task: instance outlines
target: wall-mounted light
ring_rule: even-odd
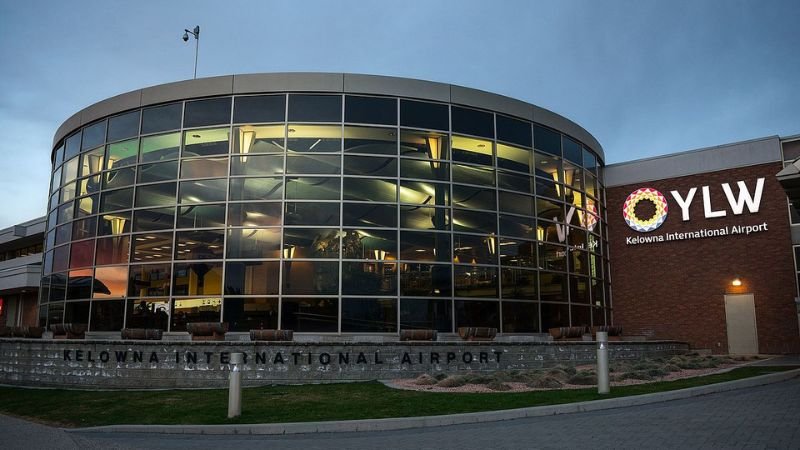
[[[294,256],[296,247],[291,245],[283,249],[283,255],[284,259],[292,259]]]
[[[494,256],[497,252],[497,239],[495,235],[494,234],[490,234],[485,240],[487,246],[489,251],[490,255]]]
[[[375,259],[379,261],[381,261],[385,260],[386,255],[386,251],[382,250],[376,250],[378,249],[374,250]]]
[[[243,163],[247,161],[247,155],[251,150],[253,143],[255,139],[255,131],[248,131],[240,130],[240,153],[243,155],[241,159]]]
[[[429,156],[433,161],[431,164],[433,168],[439,168],[440,164],[439,160],[441,159],[441,138],[434,136],[430,136],[426,138],[426,144],[427,142]]]
[[[735,277],[731,282],[731,285],[735,287],[739,287],[742,286],[742,281],[739,277]]]
[[[545,230],[544,227],[540,226],[537,226],[536,230],[537,236],[537,240],[541,242],[544,241],[545,234]]]

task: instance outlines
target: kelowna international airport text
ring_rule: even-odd
[[[706,228],[694,231],[667,233],[656,235],[630,236],[626,237],[626,245],[635,245],[675,241],[698,239],[734,235],[739,235],[746,236],[755,233],[768,231],[768,224],[764,222],[757,225],[741,225],[727,226],[720,228]]]

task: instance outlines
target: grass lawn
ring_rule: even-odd
[[[297,422],[423,416],[497,410],[566,403],[642,394],[679,389],[751,377],[796,367],[767,367],[747,366],[725,373],[673,381],[612,388],[611,395],[598,396],[596,388],[515,393],[435,393],[395,390],[376,382],[260,387],[244,389],[242,417],[227,420],[227,390],[119,391],[85,391],[0,387],[0,413],[67,427],[79,427],[118,424],[217,424]]]

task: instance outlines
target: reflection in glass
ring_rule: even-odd
[[[184,127],[192,127],[214,125],[218,124],[229,123],[231,118],[231,97],[205,99],[185,102],[184,114]]]
[[[453,208],[453,230],[458,231],[478,233],[493,234],[497,234],[497,214],[491,213],[459,209]]]
[[[530,239],[542,239],[538,234],[536,226],[536,220],[529,217],[525,217],[502,215],[500,217],[500,234],[504,236],[509,236]]]
[[[500,264],[504,266],[513,266],[537,268],[538,264],[536,256],[536,251],[537,243],[533,241],[518,240],[514,239],[501,238],[499,247],[500,259]]]
[[[101,176],[102,180],[102,186],[104,190],[129,186],[133,184],[136,177],[136,167],[124,167],[122,168],[113,170],[106,172]]]
[[[288,121],[315,122],[341,122],[342,118],[342,97],[338,95],[302,94],[290,94],[288,98]]]
[[[69,268],[69,251],[70,247],[68,244],[63,246],[55,248],[53,255],[53,271],[60,271],[65,270]]]
[[[224,234],[223,230],[198,230],[196,231],[180,231],[176,233],[176,245],[175,260],[181,260],[218,259],[222,259],[223,254]]]
[[[107,145],[106,164],[105,169],[119,168],[122,167],[136,164],[139,147],[139,138],[129,140]]]
[[[71,270],[67,281],[67,293],[66,300],[85,299],[91,298],[93,276],[93,271],[90,267],[89,269]]]
[[[80,171],[80,176],[94,175],[104,169],[105,149],[104,147],[100,147],[85,153],[81,157]]]
[[[202,156],[225,154],[229,153],[229,128],[215,128],[209,129],[185,131],[183,137],[184,141],[184,145],[181,157]]]
[[[92,302],[90,326],[91,331],[117,331],[121,330],[123,326],[124,308],[125,300],[105,300]]]
[[[454,300],[455,318],[455,323],[456,329],[460,327],[488,327],[500,329],[499,313],[500,303],[496,301],[476,301]]]
[[[238,96],[234,98],[234,110],[233,119],[234,123],[282,122],[285,118],[285,113],[286,95],[259,95],[257,96]]]
[[[397,227],[397,206],[390,204],[360,203],[343,203],[343,226],[350,226],[385,227]]]
[[[136,235],[134,236],[132,249],[133,255],[132,262],[141,262],[168,261],[172,259],[173,249],[173,243],[172,232],[166,233],[151,233]]]
[[[168,298],[153,298],[146,300],[130,300],[127,302],[126,319],[126,328],[135,328],[158,329],[166,331],[169,324],[169,312],[170,307]]]
[[[432,261],[449,262],[451,257],[450,248],[450,235],[447,233],[432,233],[400,231],[400,259],[408,261]]]
[[[110,214],[100,215],[98,223],[98,236],[111,235],[117,235],[125,233],[130,233],[131,229],[131,211],[123,211]]]
[[[452,289],[452,274],[450,265],[442,265],[420,264],[402,263],[400,266],[400,296],[405,297],[417,296],[424,297],[450,297]]]
[[[133,231],[151,231],[156,230],[169,229],[174,226],[175,209],[173,206],[168,208],[162,208],[142,210],[135,211],[134,216],[134,222]]]
[[[547,301],[564,302],[568,301],[567,285],[566,274],[544,272],[540,272],[540,297],[541,301]]]
[[[181,161],[180,178],[184,179],[191,178],[206,178],[223,177],[227,175],[228,171],[228,157],[223,158],[213,158],[191,159],[185,159]]]
[[[173,271],[173,295],[220,295],[222,292],[222,262],[192,262],[190,263],[175,263]]]
[[[109,119],[108,128],[108,141],[112,142],[127,138],[136,136],[139,133],[140,111],[136,110],[131,112],[112,117]]]
[[[395,202],[397,198],[397,189],[396,182],[392,180],[365,178],[352,178],[346,177],[343,181],[343,199],[346,200],[384,202]]]
[[[205,322],[220,322],[221,299],[216,297],[203,297],[201,298],[195,298],[175,300],[173,306],[171,317],[172,321],[170,331],[186,331],[188,323]]]
[[[442,332],[452,332],[452,301],[441,299],[417,299],[401,298],[400,303],[400,329],[432,329]]]
[[[286,162],[286,174],[337,174],[341,173],[341,157],[337,155],[288,155]]]
[[[535,202],[534,198],[530,196],[499,191],[500,212],[503,212],[522,215],[530,217],[534,216],[534,208]]]
[[[486,137],[489,138],[494,138],[494,115],[491,113],[468,108],[464,108],[456,106],[452,106],[451,113],[452,131],[454,132]]]
[[[392,333],[397,330],[397,299],[380,299],[350,298],[342,300],[342,332],[365,332]]]
[[[532,147],[532,140],[531,125],[529,122],[516,119],[497,114],[495,117],[497,137],[498,140],[517,144],[526,147]]]
[[[229,324],[229,331],[246,332],[255,329],[278,329],[278,318],[279,310],[277,298],[227,298],[224,300],[223,317],[223,321]]]
[[[64,305],[63,301],[58,303],[52,303],[47,306],[47,323],[51,325],[54,324],[59,324],[63,323]]]
[[[374,155],[397,155],[397,134],[395,128],[375,128],[346,126],[344,129],[344,152],[349,153],[358,153]]]
[[[128,266],[110,266],[106,267],[99,267],[95,269],[95,278],[93,288],[93,298],[98,299],[117,297],[125,297],[127,291],[128,271]]]
[[[340,204],[337,202],[326,203],[320,202],[285,202],[284,224],[290,225],[324,226],[326,225],[339,226],[339,216]]]
[[[283,286],[282,291],[284,295],[334,295],[338,294],[339,286],[339,263],[335,261],[284,261],[283,272]]]
[[[71,244],[70,255],[70,268],[86,267],[92,265],[94,253],[94,240],[88,240],[86,241],[74,242]]]
[[[363,156],[346,155],[344,162],[345,167],[343,172],[347,175],[357,175],[381,177],[397,177],[397,158],[391,158]]]
[[[438,169],[442,166],[440,161],[449,159],[449,143],[447,135],[433,132],[422,132],[406,130],[402,130],[400,142],[400,155],[408,157],[419,158],[429,160],[433,167]]]
[[[444,104],[416,101],[400,99],[400,125],[415,128],[419,128],[449,130],[449,110],[448,105]]]
[[[318,153],[327,152],[340,152],[342,144],[342,130],[340,126],[317,125],[301,125],[289,124],[287,129],[288,134],[287,149],[289,153],[301,152],[303,153],[314,152]]]
[[[343,233],[342,243],[344,259],[367,259],[383,261],[386,260],[396,260],[397,238],[397,234],[395,231],[373,230],[361,230],[345,229]]]
[[[238,153],[244,155],[243,163],[250,154],[269,153],[284,153],[284,142],[286,129],[284,125],[271,125],[269,126],[243,126],[234,128],[234,142],[232,148],[232,153]]]
[[[453,164],[452,173],[453,182],[458,183],[462,183],[492,187],[495,186],[495,170],[487,167],[468,166],[460,164]]]
[[[496,208],[496,194],[494,190],[488,190],[484,188],[479,188],[460,185],[453,185],[453,206],[470,209],[481,209],[494,211]]]
[[[279,177],[264,177],[262,178],[234,178],[230,179],[230,189],[229,198],[231,201],[242,200],[280,200],[283,193],[283,180]]]
[[[95,214],[97,213],[98,205],[98,194],[93,195],[81,198],[76,201],[75,214],[76,219],[79,218]]]
[[[534,194],[534,185],[532,177],[524,175],[511,173],[502,171],[498,171],[498,186],[503,189],[507,189],[530,194]]]
[[[182,111],[183,107],[182,103],[175,103],[171,104],[149,108],[142,109],[142,122],[141,133],[146,134],[180,128]]]
[[[578,303],[589,304],[590,302],[588,282],[588,278],[570,275],[569,279],[570,285],[570,301],[573,303]]]
[[[537,271],[532,271],[519,269],[503,268],[501,273],[502,297],[506,299],[531,300],[538,300],[537,292],[538,286]]]
[[[229,262],[226,264],[225,281],[225,295],[277,295],[279,290],[280,268],[280,261],[253,261],[251,262]]]
[[[493,145],[491,141],[460,136],[452,136],[453,158],[454,161],[459,161],[486,166],[493,166]]]
[[[369,123],[391,125],[397,125],[397,100],[393,98],[354,96],[349,95],[345,97],[345,122],[358,123]]]
[[[540,243],[538,249],[540,267],[550,270],[566,271],[566,247],[544,243]]]
[[[247,203],[229,203],[228,220],[228,226],[272,226],[281,224],[282,205],[278,202],[249,202]]]
[[[281,232],[280,228],[259,228],[257,229],[245,228],[228,229],[227,254],[228,258],[256,259],[261,258],[279,258],[281,245]]]
[[[177,159],[180,146],[180,132],[160,135],[143,137],[141,141],[141,147],[140,151],[141,155],[140,162],[152,162],[173,159]]]
[[[179,207],[178,217],[176,227],[179,228],[200,228],[221,227],[225,225],[225,204],[210,204],[208,205],[201,205],[183,206]]]
[[[497,264],[498,241],[496,236],[492,235],[486,236],[482,236],[455,234],[453,238],[453,262],[458,263],[481,264]]]
[[[74,221],[72,225],[72,231],[73,241],[96,236],[97,217],[90,217],[88,218]],[[49,248],[53,247],[53,242],[49,242],[47,246]],[[48,236],[52,236],[57,239],[56,235],[51,232]],[[66,235],[66,240],[70,240],[70,237]],[[63,226],[68,230],[69,226]]]
[[[115,236],[107,238],[102,238],[97,240],[96,260],[96,265],[101,265],[124,264],[128,263],[129,257],[129,236]]]
[[[303,200],[338,200],[340,197],[340,184],[341,182],[339,178],[311,177],[286,177],[286,199]]]
[[[244,156],[240,157],[234,156],[231,161],[231,175],[279,175],[284,173],[284,159],[283,155],[252,155],[250,156]]]
[[[180,203],[185,204],[225,201],[226,196],[227,180],[223,178],[211,179],[192,181],[186,181],[180,182]]]
[[[538,318],[539,312],[539,307],[537,303],[523,302],[510,302],[502,301],[503,333],[535,333],[539,332],[539,322]]]
[[[400,190],[400,202],[404,203],[425,205],[432,206],[449,206],[450,199],[449,196],[449,185],[441,183],[436,183],[417,181],[406,181],[402,180]]]
[[[400,159],[400,176],[403,178],[409,178],[424,179],[438,181],[448,181],[450,177],[449,163],[433,163],[429,161],[410,159]]]
[[[49,302],[62,302],[65,298],[66,292],[67,278],[66,274],[58,273],[59,274],[54,274],[50,277],[51,283],[49,293]]]
[[[69,302],[65,303],[64,318],[65,323],[82,324],[88,324],[90,304],[88,301],[81,301],[79,302]]]
[[[158,206],[175,205],[175,197],[176,185],[175,181],[170,183],[163,183],[137,186],[136,191],[136,207]]]
[[[396,295],[397,291],[397,264],[386,262],[383,259],[371,262],[342,262],[342,293],[349,295]]]
[[[166,181],[177,179],[178,161],[169,161],[167,162],[152,164],[146,164],[138,166],[138,183],[144,183]]]
[[[128,294],[131,297],[155,297],[168,296],[170,292],[171,271],[170,264],[144,264],[140,265],[130,265],[129,289]]]
[[[337,229],[299,228],[284,228],[284,248],[292,250],[284,252],[284,258],[339,258],[340,238],[341,232]]]
[[[454,296],[459,297],[475,297],[498,298],[497,267],[469,266],[462,266],[456,265],[454,268]]]
[[[69,160],[64,164],[62,174],[62,185],[77,178],[78,174],[78,170],[80,165],[80,156],[76,156]]]
[[[292,330],[296,332],[338,332],[338,300],[327,298],[308,298],[290,299],[284,298],[282,301],[281,319],[282,329]]]

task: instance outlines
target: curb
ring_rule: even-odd
[[[494,411],[447,415],[400,418],[266,424],[206,425],[116,425],[67,429],[61,430],[71,433],[151,433],[174,434],[227,435],[269,435],[374,431],[383,431],[479,423],[613,409],[664,402],[754,387],[786,381],[800,376],[800,368],[788,371],[697,387],[657,393],[582,402]]]

